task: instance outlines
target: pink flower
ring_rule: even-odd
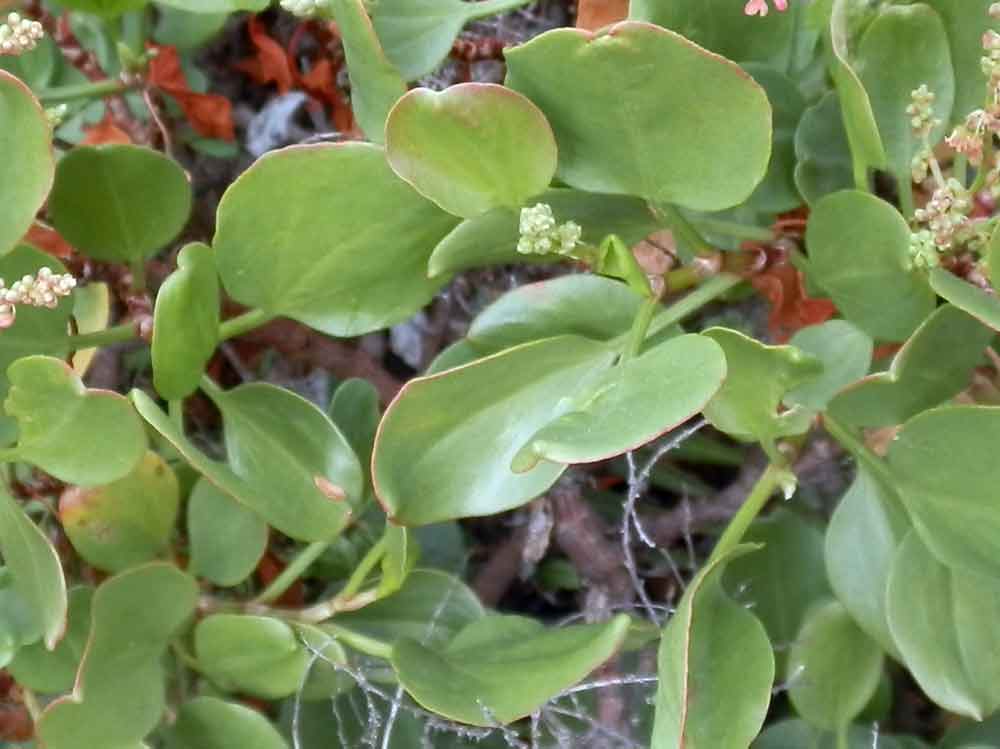
[[[767,0],[748,0],[744,9],[744,13],[749,16],[759,15],[762,17],[767,15],[770,9]],[[780,11],[787,11],[788,4],[788,0],[774,0],[775,7]]]

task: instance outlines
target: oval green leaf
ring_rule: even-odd
[[[201,479],[195,484],[187,503],[187,529],[189,538],[190,572],[219,586],[230,587],[243,582],[254,570],[266,550],[268,539],[268,526],[255,512],[236,501],[205,479]]]
[[[70,691],[73,687],[79,665],[83,656],[91,624],[91,605],[93,590],[87,587],[77,587],[69,591],[66,634],[51,652],[43,643],[39,642],[20,649],[7,669],[19,685],[42,694],[53,694]]]
[[[934,268],[930,274],[930,283],[934,291],[953,305],[963,310],[994,330],[1000,332],[1000,302],[995,295],[964,281],[948,271],[941,268]],[[996,273],[995,267],[996,263],[991,262],[991,272]]]
[[[559,146],[559,177],[570,186],[591,191],[634,195],[653,201],[674,203],[696,210],[722,210],[746,200],[766,173],[771,151],[771,109],[764,91],[736,65],[701,48],[676,33],[650,24],[626,21],[594,34],[574,29],[555,29],[505,53],[508,65],[507,85],[526,95],[548,116]]]
[[[199,697],[183,704],[178,712],[176,721],[170,730],[167,749],[288,749],[288,744],[273,725],[260,713],[246,706],[210,697]]]

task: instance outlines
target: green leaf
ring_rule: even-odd
[[[849,25],[848,21],[852,0],[833,0],[832,12],[830,20],[830,35],[833,57],[831,64],[831,74],[839,94],[844,124],[851,150],[855,185],[860,189],[867,186],[870,172],[885,166],[887,157],[869,96],[849,60],[848,39]]]
[[[125,12],[139,9],[148,4],[149,0],[62,0],[60,5],[76,10],[106,16],[114,16]]]
[[[927,547],[916,532],[911,531],[902,544],[894,560],[887,596],[890,628],[907,667],[928,696],[945,709],[979,720],[1000,707],[1000,643],[995,624],[1000,614],[1000,584],[995,577],[988,577],[969,570],[951,569],[940,562]]]
[[[230,13],[238,11],[250,11],[259,12],[267,8],[270,0],[156,0],[157,4],[193,13],[211,14],[216,13]]]
[[[807,611],[816,601],[829,595],[823,559],[823,537],[818,529],[795,513],[782,509],[752,524],[744,538],[748,542],[762,545],[760,551],[732,559],[727,566],[723,579],[725,588],[740,602],[746,604],[762,623],[775,649],[775,656],[779,664],[778,672],[784,672],[785,645],[792,643],[797,635]]]
[[[962,721],[947,731],[938,745],[940,749],[987,749],[1000,743],[1000,714],[995,714],[981,722],[968,720]]]
[[[329,407],[330,418],[342,433],[359,460],[364,476],[364,504],[374,498],[371,474],[371,460],[377,428],[381,419],[380,397],[375,387],[366,380],[358,379],[349,379],[340,384],[335,391]]]
[[[162,397],[169,400],[178,400],[191,394],[197,387],[201,376],[219,341],[219,284],[213,252],[208,246],[200,243],[192,243],[181,250],[177,258],[178,268],[160,287],[156,300],[151,351],[155,386]]]
[[[94,486],[116,481],[131,472],[146,452],[146,438],[142,424],[126,398],[108,391],[87,389],[68,365],[57,359],[41,356],[30,356],[15,361],[7,370],[11,386],[4,405],[6,412],[18,420],[19,440],[11,455],[16,459],[32,463],[63,481],[83,486]]]
[[[244,581],[254,570],[266,550],[268,539],[268,526],[257,514],[202,478],[195,486],[188,500],[187,513],[187,528],[189,537],[190,573],[224,587],[234,586]]]
[[[889,204],[872,195],[858,191],[846,190],[825,197],[813,207],[806,235],[810,259],[808,271],[811,279],[828,292],[846,318],[876,339],[898,341],[906,339],[935,308],[935,296],[923,275],[911,268],[909,250],[910,230],[902,216]]]
[[[837,730],[851,722],[861,712],[877,690],[882,673],[883,657],[881,648],[860,629],[840,602],[830,601],[810,612],[790,652],[788,665],[789,697],[797,713],[815,726],[829,730]]]
[[[466,83],[452,86],[441,92],[421,88],[408,92],[392,109],[385,128],[387,158],[394,171],[420,193],[450,213],[465,218],[472,218],[496,208],[517,210],[531,198],[547,189],[555,173],[557,161],[557,148],[552,130],[541,111],[528,98],[496,84]]]
[[[806,202],[812,206],[828,194],[853,187],[852,164],[851,153],[838,96],[835,91],[831,91],[804,112],[795,133],[795,153],[797,162],[794,175],[796,185]]]
[[[559,178],[570,186],[591,191],[633,195],[657,202],[667,202],[698,210],[721,210],[745,201],[765,175],[771,151],[771,109],[765,93],[740,67],[708,52],[675,33],[646,23],[624,22],[594,34],[572,29],[554,29],[506,52],[509,86],[532,99],[550,119],[559,147]]]
[[[629,19],[651,23],[673,30],[696,43],[729,59],[739,62],[766,63],[774,69],[793,72],[797,55],[799,65],[810,55],[819,35],[803,26],[800,19],[803,11],[793,4],[786,13],[771,13],[764,17],[747,16],[727,0],[632,0],[629,10]]]
[[[935,145],[944,135],[951,115],[955,92],[955,80],[947,37],[940,16],[927,5],[920,3],[909,6],[884,6],[863,35],[858,46],[855,64],[862,82],[868,93],[877,125],[887,153],[887,164],[902,190],[908,190],[911,182],[912,158],[923,144],[913,133],[910,116],[905,112],[912,102],[911,93],[923,83],[935,94],[934,115],[942,121],[931,133],[930,142]]]
[[[480,354],[492,354],[521,344],[561,335],[575,335],[598,341],[611,341],[628,332],[642,304],[642,298],[621,282],[604,277],[588,274],[572,274],[518,287],[503,295],[475,318],[467,334],[468,343]]]
[[[48,354],[62,358],[68,354],[67,332],[69,319],[73,311],[73,300],[67,298],[60,301],[56,309],[38,308],[22,305],[18,309],[14,325],[0,334],[0,397],[5,399],[9,391],[8,369],[17,359],[34,354]],[[34,275],[43,267],[48,267],[55,273],[64,273],[66,269],[58,260],[28,245],[19,245],[10,253],[0,257],[0,277],[7,279],[19,279],[28,274]],[[17,431],[15,419],[0,407],[0,443],[9,444],[15,440]]]
[[[575,395],[565,394],[570,410],[544,426],[527,440],[513,459],[512,466],[517,473],[529,470],[543,460],[558,463],[593,463],[627,452],[651,441],[701,411],[722,386],[727,370],[726,359],[721,348],[710,337],[684,334],[648,349],[639,356],[606,370],[595,382]]]
[[[199,621],[194,633],[196,655],[203,672],[220,687],[228,691],[239,691],[267,699],[275,699],[295,693],[299,688],[312,658],[290,625],[278,619],[270,617],[227,614],[216,614]]]
[[[420,547],[415,538],[413,532],[406,528],[387,523],[383,537],[385,544],[385,554],[382,559],[381,566],[382,575],[377,590],[377,594],[380,598],[398,591],[403,585],[406,579],[415,566],[420,554]]]
[[[847,744],[838,744],[836,734],[832,732],[823,732],[801,720],[785,720],[769,726],[752,745],[753,749],[845,749],[873,749],[873,740],[877,740],[877,749],[926,749],[926,745],[913,737],[892,736],[877,732],[869,725],[855,725],[850,727],[847,733]]]
[[[27,516],[4,487],[0,487],[0,553],[12,578],[12,588],[28,608],[32,622],[33,636],[24,645],[41,638],[49,650],[54,649],[65,631],[68,602],[66,584],[59,557],[42,531]]]
[[[364,493],[364,477],[357,457],[340,431],[317,406],[290,391],[264,383],[252,383],[224,392],[214,388],[206,392],[223,414],[227,455],[233,472],[257,491],[275,498],[270,504],[271,523],[296,538],[312,538],[323,532],[327,541],[340,533],[348,522],[351,512],[347,498],[357,503]],[[332,499],[324,489],[333,484],[343,496],[338,500]]]
[[[418,569],[409,574],[400,590],[358,610],[338,613],[333,621],[338,627],[391,644],[404,637],[414,639],[432,647],[438,647],[448,642],[460,630],[470,623],[483,617],[485,612],[477,596],[460,579],[439,571]]]
[[[447,279],[427,279],[425,269],[432,250],[458,222],[422,197],[391,171],[380,148],[369,144],[351,143],[336,145],[299,146],[267,154],[241,176],[225,193],[219,208],[215,245],[219,270],[226,291],[237,301],[273,314],[288,316],[332,336],[355,336],[399,322],[428,302]],[[337,210],[329,210],[330,195],[337,195]]]
[[[128,145],[107,145],[95,147],[78,147],[69,151],[59,162],[49,205],[49,213],[52,223],[69,243],[90,258],[111,262],[128,262],[150,257],[177,237],[187,222],[192,202],[192,190],[186,174],[176,162],[151,149]]]
[[[730,554],[707,564],[689,585],[675,613],[665,628],[659,650],[658,666],[660,678],[656,701],[656,713],[651,744],[659,749],[710,749],[748,747],[761,728],[768,709],[774,675],[774,660],[770,643],[762,624],[752,613],[729,598],[720,583],[727,561],[758,548],[750,545],[737,546]]]
[[[524,474],[511,471],[512,461],[523,445],[544,426],[573,409],[567,395],[587,393],[615,357],[615,352],[604,344],[572,336],[561,336],[519,346],[460,368],[408,382],[386,412],[377,437],[373,459],[373,470],[376,492],[385,509],[398,523],[420,525],[462,517],[493,514],[521,505],[548,489],[566,466],[547,462]]]
[[[6,71],[0,70],[0,151],[4,156],[0,164],[0,254],[4,254],[13,248],[29,229],[46,198],[52,185],[55,166],[51,142],[51,130],[43,110],[27,86]]]
[[[332,0],[329,4],[337,23],[348,69],[351,86],[351,108],[361,128],[370,140],[377,143],[383,142],[386,121],[391,108],[406,92],[406,84],[401,74],[385,55],[378,37],[366,10],[364,0]]]
[[[83,655],[90,628],[92,589],[87,587],[77,587],[69,591],[66,633],[55,649],[50,651],[43,643],[39,642],[21,648],[7,669],[20,686],[42,694],[54,694],[71,690]]]
[[[101,585],[93,597],[90,635],[72,694],[48,704],[36,726],[38,736],[48,749],[76,749],[85,746],[107,749],[133,749],[160,721],[165,705],[165,675],[161,661],[164,650],[182,625],[194,613],[199,591],[194,580],[170,564],[152,563],[119,574]]]
[[[996,333],[961,310],[950,305],[944,305],[933,312],[909,339],[895,356],[888,371],[867,377],[839,393],[829,405],[830,413],[840,420],[861,427],[878,427],[901,424],[916,414],[945,402],[970,385],[972,371],[984,360],[984,351]]]
[[[886,651],[898,659],[899,655],[889,629],[886,610],[886,594],[891,566],[897,549],[911,527],[904,510],[896,496],[884,487],[863,468],[859,466],[856,478],[833,514],[826,533],[825,554],[827,575],[833,591],[861,628]]]
[[[158,557],[167,550],[175,527],[180,502],[178,481],[172,470],[160,456],[150,451],[141,460],[130,474],[110,484],[90,488],[70,487],[60,496],[59,519],[74,548],[86,562],[102,570],[117,572]]]
[[[931,551],[945,563],[987,576],[1000,577],[1000,512],[996,500],[996,488],[1000,482],[1000,464],[996,461],[994,447],[1000,439],[1000,408],[976,407],[943,407],[918,415],[907,423],[892,444],[888,456],[889,466],[898,484],[900,494],[918,532]]]
[[[388,57],[408,81],[419,79],[429,74],[442,63],[452,50],[453,43],[464,25],[472,20],[512,10],[526,4],[529,0],[488,0],[477,2],[462,2],[458,0],[381,0],[372,7],[372,22]]]
[[[105,282],[93,282],[75,289],[73,295],[73,317],[75,321],[77,334],[93,333],[107,329],[111,318],[112,304],[109,285]],[[82,377],[85,377],[99,349],[94,347],[87,349],[78,349],[73,353],[72,364],[74,371]]]
[[[548,629],[532,619],[510,616],[488,616],[470,624],[443,650],[436,650],[409,637],[395,643],[392,654],[392,664],[402,685],[419,704],[447,718],[472,725],[489,726],[508,723],[527,716],[582,679],[611,657],[623,644],[630,621],[627,616],[618,615],[606,623],[577,625]]]
[[[1000,301],[996,296],[957,277],[948,271],[937,267],[930,272],[930,284],[935,292],[952,304],[968,313],[995,331],[1000,331]],[[991,271],[996,273],[992,270],[997,264],[991,264]]]
[[[242,705],[210,697],[199,697],[181,705],[177,718],[170,730],[167,749],[287,749],[288,745],[275,728],[261,713]]]
[[[436,246],[428,262],[428,273],[431,278],[476,267],[528,262],[535,259],[517,252],[516,248],[519,237],[519,216],[517,212],[501,208],[462,222]],[[610,234],[619,235],[630,247],[654,232],[659,225],[645,201],[627,196],[602,194],[558,188],[548,190],[537,197],[538,201],[550,205],[558,221],[574,221],[582,227],[582,240],[595,245]],[[563,260],[554,256],[542,256],[541,261]]]
[[[277,529],[297,540],[312,541],[329,541],[341,530],[348,517],[348,509],[322,493],[313,481],[320,473],[306,475],[301,472],[310,468],[297,461],[291,465],[282,465],[278,473],[267,475],[262,485],[246,480],[226,464],[210,459],[193,444],[176,424],[143,392],[134,389],[129,395],[142,417],[187,460],[192,467],[228,496],[253,511]],[[250,477],[274,468],[275,457],[265,449],[269,441],[265,440],[253,446],[267,453],[263,466],[245,466]],[[303,442],[314,456],[318,446],[331,430],[327,424],[323,424]],[[292,413],[304,414],[305,422],[297,426],[314,426],[320,423],[312,411],[313,406],[304,401],[307,408],[295,401]],[[273,430],[272,436],[291,435],[297,440],[295,428],[278,421],[262,426],[266,430]],[[264,490],[264,486],[273,487],[279,476],[287,478],[301,492],[290,496],[283,484],[277,492]],[[280,410],[267,413],[272,421],[278,413],[287,418],[289,414]],[[340,447],[330,455],[323,454],[323,462],[340,454]],[[279,408],[284,408],[289,399],[280,397]],[[253,421],[246,425],[253,431]],[[255,431],[244,433],[252,436]]]
[[[733,330],[716,327],[703,332],[705,336],[717,342],[725,353],[728,373],[724,384],[705,409],[705,416],[715,427],[740,440],[762,442],[764,449],[774,454],[776,440],[782,437],[803,433],[812,421],[811,413],[798,407],[779,414],[778,409],[784,396],[791,390],[820,376],[823,371],[820,361],[792,346],[768,346]]]
[[[790,391],[784,399],[788,405],[799,405],[821,412],[840,389],[857,381],[868,373],[873,355],[874,343],[868,335],[847,321],[841,320],[832,320],[824,323],[803,328],[792,337],[790,344],[823,362],[823,372],[816,380],[804,384]]]

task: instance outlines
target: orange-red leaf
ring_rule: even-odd
[[[288,53],[277,41],[270,37],[256,16],[252,16],[248,23],[248,33],[256,51],[254,56],[237,63],[236,67],[247,74],[259,84],[274,83],[281,94],[287,93],[295,87],[296,76],[293,64]]]
[[[97,125],[84,129],[85,137],[81,144],[86,145],[124,144],[127,145],[132,144],[132,140],[128,133],[116,125],[109,112],[105,116]]]
[[[818,299],[809,297],[805,289],[802,275],[795,267],[787,263],[780,263],[751,278],[751,282],[755,289],[769,301],[772,307],[768,322],[769,331],[775,341],[782,343],[787,342],[800,328],[828,321],[836,312],[836,306],[828,299]]]
[[[628,0],[578,0],[577,27],[586,30],[595,31],[601,28],[626,19],[628,12]]]
[[[55,257],[62,259],[70,258],[73,254],[73,249],[55,229],[36,223],[31,226],[24,238],[25,242]]]
[[[192,91],[181,67],[179,55],[173,46],[160,46],[150,65],[148,77],[149,84],[174,98],[182,109],[195,131],[205,137],[233,141],[235,137],[231,102],[223,96],[211,94],[205,94]]]

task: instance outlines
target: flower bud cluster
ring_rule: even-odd
[[[944,186],[935,191],[931,199],[924,208],[916,210],[914,216],[917,221],[928,226],[935,244],[939,249],[946,249],[951,247],[959,233],[968,225],[968,214],[972,207],[972,201],[964,187],[956,179],[949,179]]]
[[[41,23],[23,17],[17,13],[10,13],[4,23],[0,23],[0,55],[18,55],[33,50],[44,36],[44,30]]]
[[[532,207],[522,209],[519,224],[520,238],[517,245],[517,251],[522,254],[538,254],[542,255],[555,253],[565,255],[571,254],[578,244],[582,234],[582,228],[572,220],[561,224],[557,223],[549,204],[539,203]]]
[[[922,84],[919,88],[911,92],[912,103],[907,107],[906,112],[910,119],[911,129],[914,135],[922,144],[915,153],[911,165],[912,175],[915,182],[922,182],[927,177],[933,155],[930,140],[930,136],[933,130],[941,124],[941,120],[934,117],[934,102],[936,97],[926,84]]]
[[[298,17],[307,18],[314,18],[322,15],[327,11],[328,5],[328,0],[281,0],[280,4],[283,9]]]
[[[937,267],[940,263],[940,257],[939,250],[932,232],[928,230],[922,230],[911,233],[909,246],[910,262],[911,267],[927,270]]]
[[[955,128],[953,132],[946,138],[946,143],[957,152],[966,155],[970,163],[975,166],[979,166],[982,162],[983,157],[984,137],[987,132],[997,132],[1000,128],[1000,120],[995,113],[977,109],[968,115],[964,123]]]
[[[13,324],[17,305],[54,309],[62,298],[70,295],[77,284],[76,279],[71,274],[57,274],[47,267],[42,267],[35,276],[25,275],[8,288],[4,280],[0,278],[0,327],[8,327]]]

